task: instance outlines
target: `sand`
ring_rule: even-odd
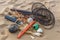
[[[55,17],[56,21],[54,28],[53,28],[50,30],[49,30],[42,28],[44,31],[44,36],[42,37],[36,37],[33,39],[30,37],[32,36],[27,34],[23,35],[20,39],[17,39],[17,36],[18,32],[13,34],[9,33],[7,28],[5,24],[5,26],[1,25],[0,28],[0,40],[56,40],[60,40],[60,0],[0,0],[0,14],[4,13],[3,12],[7,7],[12,8],[13,8],[13,7],[18,9],[29,10],[30,12],[33,1],[34,2],[40,2],[44,4],[50,11],[52,11]],[[5,20],[0,20],[3,21],[4,24],[4,21]],[[1,16],[0,18],[1,19]],[[1,22],[0,21],[0,23],[1,23]]]

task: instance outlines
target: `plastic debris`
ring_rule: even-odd
[[[42,35],[41,33],[33,33],[33,35],[38,36],[38,37]]]
[[[25,33],[30,34],[34,36],[39,36],[37,37],[42,36],[42,34],[37,32],[28,31]]]
[[[18,28],[18,25],[14,24],[10,26],[9,31],[10,33],[14,33],[17,32]]]
[[[5,19],[9,20],[13,22],[16,22],[17,18],[16,20],[16,17],[12,17],[12,16],[7,15],[6,14]]]
[[[33,19],[31,17],[27,19],[28,24],[29,23],[33,21]]]
[[[23,28],[25,29],[23,30],[18,34],[17,38],[21,38],[22,35],[29,29],[30,29],[35,22],[36,21],[31,21],[33,22],[29,22],[31,23],[25,27],[27,28]]]
[[[43,31],[40,27],[37,31],[39,33],[43,33]]]
[[[20,25],[24,24],[23,23],[22,21],[18,20],[16,23]]]
[[[37,23],[33,25],[33,28],[36,30],[40,29],[39,28],[39,23],[38,25]]]

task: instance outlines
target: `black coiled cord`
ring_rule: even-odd
[[[36,20],[41,24],[45,26],[49,26],[52,25],[52,26],[48,28],[49,27],[44,27],[48,29],[49,29],[53,27],[55,23],[55,18],[52,12],[45,7],[42,3],[37,3],[39,2],[35,3],[34,3],[32,7],[32,13],[33,13]]]

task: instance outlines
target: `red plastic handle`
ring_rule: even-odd
[[[17,38],[21,38],[22,35],[31,27],[32,27],[32,26],[35,22],[36,21],[32,21],[29,25],[27,25],[25,29],[20,32],[17,37]]]

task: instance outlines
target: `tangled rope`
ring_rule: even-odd
[[[32,13],[33,13],[36,20],[41,24],[45,26],[53,25],[49,28],[52,28],[54,26],[55,22],[55,18],[52,12],[45,7],[42,3],[34,3],[32,7]],[[48,30],[48,27],[44,27],[47,28]]]

